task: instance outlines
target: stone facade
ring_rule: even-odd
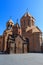
[[[42,35],[41,37],[42,33],[41,30],[36,26],[34,25],[35,21],[34,17],[32,16],[27,12],[28,13],[26,13],[21,17],[20,22],[20,26],[17,22],[15,25],[11,19],[7,22],[6,26],[6,30],[4,32],[2,36],[0,36],[0,51],[4,51],[8,53],[22,53],[35,52],[41,52],[42,39]]]
[[[3,37],[1,35],[0,37],[0,51],[2,51],[3,41]]]

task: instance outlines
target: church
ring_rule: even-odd
[[[26,13],[21,17],[20,22],[20,26],[19,23],[13,24],[15,23],[11,20],[13,19],[8,20],[8,22],[6,24],[6,29],[3,33],[3,35],[0,35],[0,51],[3,51],[9,54],[14,53],[14,54],[17,53],[23,53],[36,52],[41,52],[42,48],[41,49],[42,41],[42,33],[40,29],[39,30],[38,26],[35,26],[35,18],[27,12],[28,13]]]

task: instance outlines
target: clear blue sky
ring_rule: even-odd
[[[43,0],[0,0],[0,35],[4,33],[3,32],[6,28],[6,23],[10,18],[11,15],[12,17],[13,22],[14,21],[15,24],[18,17],[18,22],[21,23],[19,22],[21,17],[23,16],[26,11],[27,7],[28,8],[28,12],[36,19],[35,24],[37,26],[41,29],[42,33],[43,31]]]

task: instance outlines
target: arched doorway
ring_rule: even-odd
[[[27,37],[23,44],[23,53],[29,53],[29,39]]]
[[[27,53],[29,53],[29,38],[26,38],[27,48]]]

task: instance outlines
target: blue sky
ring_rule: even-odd
[[[12,19],[14,22],[15,24],[17,19],[18,19],[18,23],[20,23],[20,19],[24,14],[25,13],[27,8],[28,8],[28,12],[36,19],[35,24],[37,26],[41,29],[42,33],[43,31],[43,0],[0,0],[0,35],[4,33],[2,32],[6,29],[6,25],[7,21],[11,18],[9,17],[12,17]]]

